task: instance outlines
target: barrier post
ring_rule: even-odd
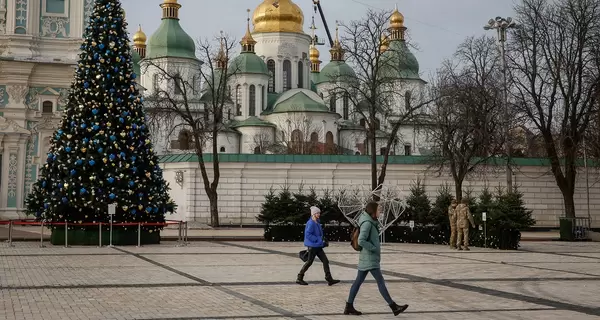
[[[65,222],[65,248],[68,248],[68,223],[66,219]]]
[[[101,248],[102,246],[102,222],[100,222],[99,225],[99,243],[98,247]]]
[[[44,248],[45,247],[43,243],[44,229],[44,220],[41,220],[41,224],[40,239],[40,248]]]
[[[14,245],[12,244],[13,228],[13,220],[9,220],[9,226],[8,245],[9,247],[13,247]]]
[[[178,224],[178,236],[177,245],[178,247],[184,245],[182,244],[183,240],[183,234],[182,225],[182,221],[179,221]]]
[[[114,247],[112,243],[113,233],[113,225],[112,214],[110,217],[110,222],[109,220],[110,225],[109,238],[109,247]]]
[[[187,221],[183,222],[185,223],[184,238],[184,244],[187,245],[188,243],[188,223]]]
[[[138,223],[138,243],[137,247],[141,247],[141,223]]]
[[[110,217],[110,221],[109,242],[109,247],[114,247],[112,243],[113,235],[113,217],[115,213],[116,209],[116,204],[109,204],[108,207],[108,213]]]

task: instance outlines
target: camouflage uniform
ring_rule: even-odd
[[[457,232],[456,234],[457,224],[457,217],[455,212],[457,204],[453,201],[453,203],[449,206],[448,211],[448,213],[450,224],[451,233],[449,243],[451,249],[455,249],[457,248],[456,244]]]
[[[458,239],[457,244],[459,250],[469,250],[468,246],[469,244],[469,222],[474,228],[475,226],[474,221],[467,204],[461,203],[456,207],[455,212],[457,222],[458,234]]]

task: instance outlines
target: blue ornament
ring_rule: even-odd
[[[136,214],[137,212],[137,210],[133,208],[129,211],[133,214]]]
[[[112,184],[114,182],[114,178],[113,177],[109,177],[107,180],[108,182]]]
[[[52,153],[48,153],[48,155],[47,153],[48,159],[52,159],[53,155]]]
[[[60,135],[63,134],[63,130],[61,129],[60,129],[56,132]]]
[[[52,160],[56,160],[57,156],[55,153],[52,157]]]
[[[98,153],[102,153],[103,152],[103,148],[98,148],[97,152],[98,150]]]
[[[134,129],[137,129],[137,125],[135,124],[136,123],[132,124],[132,128]]]
[[[44,203],[44,207],[45,209],[49,208],[50,204],[49,206],[49,203]]]
[[[159,209],[157,208],[159,207],[154,207],[153,209],[154,213],[157,213]]]
[[[152,208],[148,207],[146,209],[147,214],[148,212],[149,214],[152,210]]]
[[[116,195],[112,193],[110,193],[109,196],[110,199],[112,200],[116,198]]]
[[[119,154],[121,158],[125,159],[126,155],[124,152],[120,152],[120,154]]]
[[[124,123],[125,119],[124,121],[124,118],[120,117],[119,120],[119,122]]]
[[[88,126],[84,123],[83,123],[79,126],[83,129],[84,129]]]
[[[42,187],[45,188],[47,184],[46,181],[43,181],[42,183]]]
[[[90,141],[89,140],[88,138],[85,138],[81,141],[84,141],[82,142],[86,144]]]
[[[92,112],[94,115],[97,115],[99,111],[97,109],[93,109]]]
[[[87,89],[90,87],[89,83],[88,82],[84,82],[84,88]]]
[[[71,176],[77,175],[76,174],[76,170],[74,169],[73,168],[70,172]]]
[[[132,162],[135,162],[137,158],[137,156],[133,155],[132,157],[131,155]]]
[[[98,125],[94,125],[93,128],[94,131],[98,131],[99,130],[99,126]]]
[[[145,195],[141,192],[137,194],[139,195],[138,196],[141,198]]]
[[[89,162],[88,162],[90,166],[94,166],[95,165],[95,161],[93,160],[89,160]]]
[[[61,199],[63,203],[66,203],[64,204],[68,203],[68,199],[66,197],[62,197],[62,199]]]
[[[136,184],[135,183],[134,181],[129,181],[129,186],[132,187]]]
[[[58,184],[59,189],[62,189],[63,188],[63,184],[61,183]]]
[[[132,170],[134,173],[137,172],[138,168],[137,170],[137,167],[132,167]]]
[[[104,49],[105,46],[103,46],[105,45],[101,43],[98,47],[100,49]]]
[[[111,161],[115,160],[116,156],[113,154],[112,153],[109,157],[109,158]]]
[[[116,141],[117,138],[115,137],[117,136],[111,135],[110,138],[111,141]]]
[[[76,161],[76,165],[82,165],[83,164],[83,160],[79,159]]]
[[[87,193],[87,190],[85,188],[81,188],[80,190],[80,194],[83,195]]]
[[[134,72],[131,76],[132,79],[136,79],[136,77],[137,77],[135,73]]]
[[[111,77],[110,73],[109,75],[108,73],[106,76],[107,79],[110,79]]]
[[[129,134],[130,137],[133,137],[134,135],[133,131],[130,131]]]
[[[71,152],[71,147],[66,147],[65,150],[67,152]]]

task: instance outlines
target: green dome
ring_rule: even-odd
[[[177,19],[167,18],[163,18],[160,26],[152,35],[149,40],[147,46],[147,53],[146,58],[156,58],[169,57],[182,58],[197,59],[195,54],[196,52],[195,42],[182,28]]]
[[[355,72],[346,62],[342,61],[331,61],[321,70],[320,75],[316,83],[318,84],[326,82],[340,81],[345,82],[356,78]]]
[[[419,64],[416,58],[408,47],[406,42],[401,40],[392,40],[388,49],[382,54],[380,62],[390,66],[382,68],[384,76],[392,78],[420,80],[419,71]]]
[[[330,111],[319,96],[312,91],[305,89],[293,89],[282,93],[274,104],[271,113],[301,112],[310,112],[329,113]]]
[[[136,50],[132,50],[132,59],[134,72],[138,78],[141,76],[141,70],[140,65],[141,57],[137,51]]]
[[[236,57],[232,62],[229,68],[233,72],[241,74],[263,74],[268,75],[268,69],[266,63],[258,56],[252,52],[243,52]]]

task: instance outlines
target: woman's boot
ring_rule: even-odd
[[[393,312],[394,316],[396,316],[401,313],[405,311],[408,307],[409,306],[405,304],[405,305],[400,306],[395,303],[393,303],[389,305],[391,309]]]
[[[300,285],[308,285],[308,283],[304,281],[304,275],[300,274],[298,274],[297,278],[296,283]]]
[[[362,315],[362,312],[356,310],[353,305],[352,303],[346,303],[346,306],[344,310],[344,315]]]

